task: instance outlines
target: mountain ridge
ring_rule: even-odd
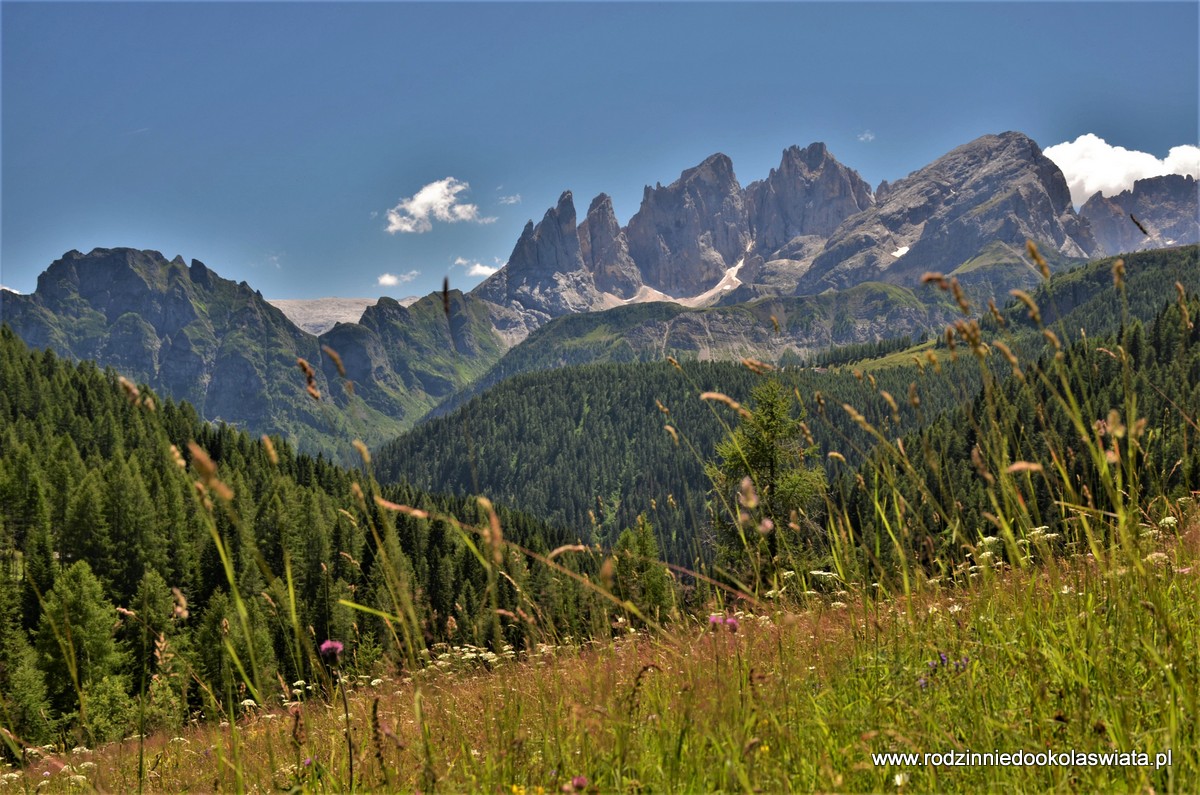
[[[553,339],[565,354],[518,352],[529,363],[615,354],[608,344],[616,335],[632,357],[779,358],[802,356],[820,347],[935,331],[946,319],[946,303],[916,298],[911,291],[926,270],[957,276],[975,304],[1037,283],[1041,276],[1024,255],[1027,238],[1037,243],[1054,269],[1064,269],[1113,243],[1096,241],[1088,215],[1074,212],[1063,174],[1025,134],[1009,132],[978,137],[904,178],[872,189],[855,171],[840,163],[823,143],[788,147],[766,178],[741,186],[729,156],[714,153],[667,185],[646,185],[639,210],[621,227],[606,193],[595,196],[581,220],[569,189],[538,222],[528,221],[504,267],[466,294],[456,290],[401,302],[384,297],[364,309],[356,322],[336,322],[316,335],[302,329],[247,284],[222,279],[202,263],[129,249],[73,250],[51,264],[30,296],[3,291],[3,317],[28,344],[107,364],[176,398],[191,400],[206,418],[285,435],[307,449],[333,449],[356,437],[374,443],[390,437],[494,370],[502,358],[538,330],[564,319],[617,310],[611,317],[561,322],[537,340]],[[1129,194],[1135,211],[1158,231],[1195,222],[1186,181],[1155,209],[1163,180],[1141,183]],[[316,389],[343,417],[305,396],[297,358],[313,363]],[[1126,199],[1095,200],[1098,229]],[[679,311],[629,309],[661,300],[675,304]],[[323,349],[337,351],[342,368]]]

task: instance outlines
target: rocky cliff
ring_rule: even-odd
[[[644,283],[674,297],[697,295],[716,285],[727,271],[743,258],[751,241],[743,194],[728,157],[718,153],[683,173],[677,181],[667,186],[646,187],[639,211],[631,218],[626,231],[630,254],[639,267]]]
[[[610,196],[602,193],[593,199],[585,219],[577,229],[584,265],[592,275],[597,288],[623,299],[634,298],[642,284],[642,277],[639,269],[629,252],[628,240],[615,215]]]
[[[984,136],[956,149],[926,167],[888,186],[874,207],[847,219],[833,234],[798,284],[797,292],[801,294],[873,280],[912,285],[927,271],[952,272],[998,242],[1019,253],[1028,238],[1061,257],[1084,258],[1098,251],[1088,224],[1073,211],[1065,177],[1032,140],[1017,132]],[[999,262],[995,267],[1006,268],[1021,263]]]
[[[1109,255],[1200,242],[1200,205],[1196,179],[1190,176],[1168,175],[1135,181],[1132,189],[1111,197],[1105,197],[1097,191],[1082,207],[1079,214],[1089,222],[1099,246]]]

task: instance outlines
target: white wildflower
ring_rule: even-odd
[[[1170,559],[1168,555],[1162,552],[1152,552],[1144,558],[1144,562],[1157,566],[1168,566]]]

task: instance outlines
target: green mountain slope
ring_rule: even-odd
[[[445,414],[471,397],[510,377],[528,372],[584,363],[683,360],[737,360],[748,358],[782,365],[796,364],[832,347],[907,335],[918,338],[938,333],[957,311],[946,295],[923,289],[918,291],[894,285],[871,282],[814,296],[773,298],[726,306],[691,308],[671,303],[635,304],[606,311],[556,318],[509,351],[483,377],[438,407],[432,416]]]
[[[353,437],[375,444],[409,427],[433,405],[476,378],[502,355],[504,344],[494,332],[485,306],[452,292],[447,313],[441,296],[430,296],[407,308],[388,298],[368,309],[361,324],[340,324],[319,338],[301,331],[248,284],[224,280],[200,262],[168,261],[157,252],[128,249],[97,249],[86,255],[71,251],[44,271],[33,295],[2,294],[3,318],[26,343],[77,360],[94,360],[178,400],[188,400],[205,419],[223,421],[257,433],[279,434],[306,449],[344,456]],[[306,390],[306,378],[296,365],[301,357],[313,365],[318,402]],[[337,352],[353,388],[348,390],[335,363],[323,350],[327,346]]]

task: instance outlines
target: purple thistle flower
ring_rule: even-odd
[[[321,655],[326,661],[335,663],[339,660],[344,648],[340,641],[330,639],[325,641],[320,645],[319,650]]]
[[[947,664],[948,660],[948,659],[947,655],[943,652],[939,654],[941,662],[943,665]]]
[[[588,779],[584,776],[580,775],[573,778],[571,784],[576,791],[583,791],[588,785]]]
[[[723,617],[717,614],[711,614],[708,619],[710,625],[714,626],[723,623]]]
[[[308,767],[312,765],[313,761],[312,757],[307,757],[304,761],[303,763],[305,767]]]
[[[724,622],[727,628],[732,632],[737,632],[739,625],[738,618],[731,616],[726,618]]]

